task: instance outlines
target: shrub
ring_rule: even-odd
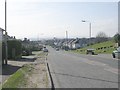
[[[8,43],[8,59],[15,59],[13,60],[21,58],[22,48],[21,41],[17,40],[10,40],[6,43]]]

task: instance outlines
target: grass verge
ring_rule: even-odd
[[[95,53],[98,54],[111,54],[113,50],[114,51],[116,49],[115,44],[113,41],[108,41],[100,43],[99,43],[88,46],[86,46],[86,47],[75,50],[71,50],[74,52],[82,54],[86,54],[86,50],[90,48],[91,48],[95,49]]]
[[[27,83],[27,79],[26,75],[27,75],[31,74],[28,72],[31,70],[30,65],[25,65],[21,68],[11,76],[7,79],[9,80],[7,80],[3,83],[2,88],[19,88],[22,87],[20,86],[25,87],[26,83]]]

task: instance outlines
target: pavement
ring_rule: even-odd
[[[21,59],[17,61],[12,60],[8,60],[8,65],[4,65],[2,68],[2,75],[0,75],[1,78],[2,76],[2,82],[0,83],[3,83],[12,75],[19,69],[24,65],[27,64],[31,65],[31,67],[33,66],[32,70],[33,68],[32,74],[28,75],[26,74],[28,78],[29,83],[27,83],[25,88],[50,88],[51,86],[50,78],[48,72],[46,62],[46,55],[38,55],[42,53],[40,50],[40,52],[36,51],[38,52],[33,52],[34,55],[26,56],[22,56],[22,59]],[[24,87],[22,86],[21,86],[22,88]],[[25,73],[24,71],[23,73]]]
[[[8,60],[8,65],[3,65],[2,70],[2,75],[0,75],[1,78],[2,76],[2,82],[1,83],[5,82],[9,77],[13,74],[25,64],[29,64],[34,62],[35,59],[33,58],[36,56],[33,55],[31,56],[23,56],[23,58],[17,61],[13,60]]]
[[[70,52],[64,51],[57,51],[50,47],[47,47],[49,51],[48,57],[48,61],[50,68],[51,73],[53,80],[55,88],[118,88],[118,60],[112,58],[110,54],[92,55],[94,56],[88,55],[84,55]]]

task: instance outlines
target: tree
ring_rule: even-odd
[[[99,32],[96,37],[102,38],[106,38],[108,36],[103,32]]]
[[[107,37],[106,33],[102,32],[99,32],[96,36],[97,42],[100,43],[98,42],[103,42],[108,40],[108,35]]]
[[[115,37],[113,37],[115,42],[119,44],[117,45],[120,46],[120,34],[118,33],[113,36]]]

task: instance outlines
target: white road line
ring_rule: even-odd
[[[120,59],[114,58],[112,59],[115,60],[120,60]]]
[[[107,65],[104,69],[104,70],[109,71],[113,73],[118,74],[118,69],[108,66]]]
[[[104,63],[103,63],[96,61],[91,60],[84,58],[82,58],[82,56],[80,61],[91,65],[94,65],[103,67],[104,70],[117,74],[118,74],[118,69],[114,68],[111,67]],[[74,56],[72,56],[72,58],[77,58]],[[114,58],[114,60],[120,60],[115,58]]]

